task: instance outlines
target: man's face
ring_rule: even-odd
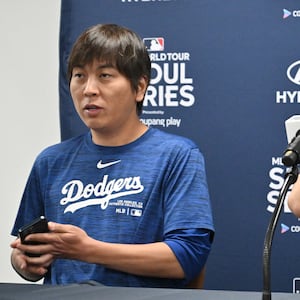
[[[143,83],[140,84],[137,92],[132,89],[130,81],[113,66],[100,61],[95,60],[90,64],[78,67],[74,67],[71,77],[70,86],[71,95],[73,99],[75,107],[79,115],[87,127],[98,133],[113,132],[118,131],[127,126],[128,122],[135,122],[138,118],[136,110],[136,103],[143,100],[145,89]]]

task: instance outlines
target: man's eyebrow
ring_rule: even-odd
[[[75,65],[74,64],[73,69],[76,68],[83,68],[83,66],[81,65]]]

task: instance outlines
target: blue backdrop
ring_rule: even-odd
[[[145,123],[191,138],[199,145],[206,158],[207,172],[216,229],[215,241],[207,266],[205,289],[243,290],[262,291],[262,257],[264,236],[281,187],[285,170],[281,162],[281,156],[287,144],[284,126],[284,121],[292,115],[299,114],[300,55],[299,51],[300,15],[300,4],[293,0],[253,0],[249,1],[217,0],[62,0],[60,42],[60,111],[62,140],[87,130],[76,115],[69,93],[66,77],[66,61],[75,38],[86,28],[97,23],[117,23],[132,29],[141,35],[149,50],[153,66],[153,78],[146,97],[142,118]],[[271,266],[273,291],[293,292],[293,282],[297,283],[300,276],[299,237],[300,225],[298,219],[291,214],[285,204],[273,241]],[[150,48],[154,42],[158,47]]]

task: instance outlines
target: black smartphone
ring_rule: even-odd
[[[40,217],[34,220],[28,224],[21,227],[18,231],[18,235],[20,239],[22,244],[28,244],[33,245],[42,244],[38,242],[31,242],[25,241],[26,236],[30,235],[28,234],[38,233],[42,233],[49,232],[48,225],[48,221],[44,216],[40,216]],[[26,253],[26,255],[31,256],[40,256],[30,253]]]

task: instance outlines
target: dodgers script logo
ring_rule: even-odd
[[[60,200],[60,204],[66,206],[64,213],[70,212],[73,213],[78,210],[85,207],[95,205],[100,205],[101,209],[106,210],[110,200],[130,195],[142,193],[141,192],[145,189],[141,182],[140,176],[111,179],[110,180],[109,175],[104,175],[101,181],[95,184],[90,183],[85,185],[81,180],[71,180],[64,185],[61,191],[61,193],[66,196]],[[107,168],[116,164],[120,163],[120,160],[106,163],[100,160],[97,165],[98,170],[99,169]]]

